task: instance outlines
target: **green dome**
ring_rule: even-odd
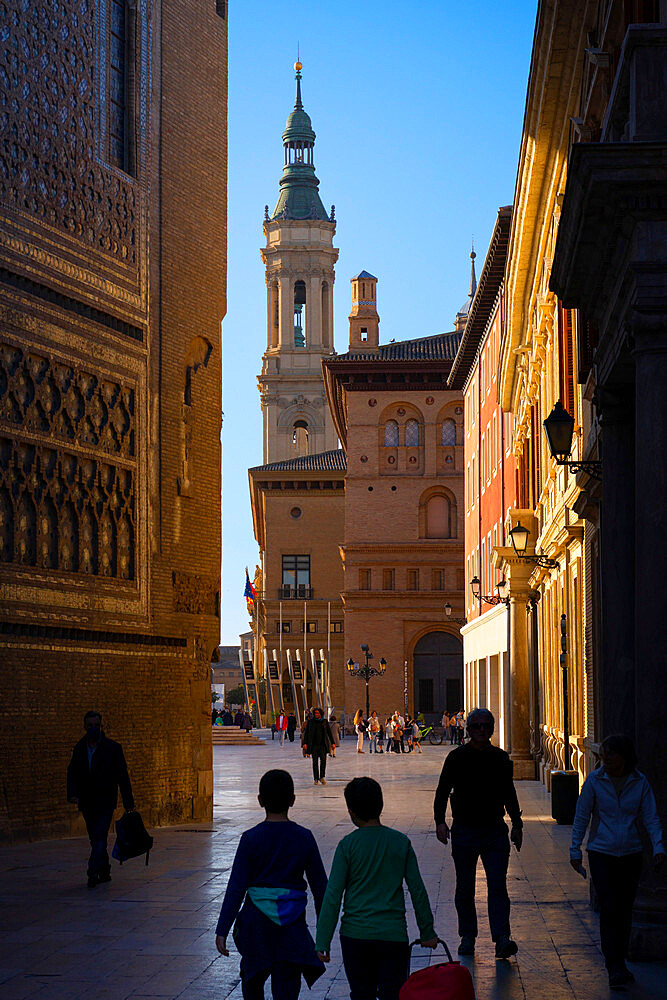
[[[330,221],[319,195],[319,182],[315,174],[313,159],[313,149],[316,136],[309,116],[303,107],[301,96],[301,64],[296,63],[296,98],[294,107],[287,118],[286,127],[282,137],[285,150],[285,163],[280,183],[280,195],[270,219],[282,218],[295,220],[314,219]]]
[[[296,105],[288,117],[285,130],[282,136],[284,143],[297,140],[311,142],[315,141],[316,135],[312,127],[310,116],[305,111],[302,106]]]

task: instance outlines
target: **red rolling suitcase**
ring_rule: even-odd
[[[453,961],[447,945],[442,939],[438,939],[443,946],[449,961],[421,969],[413,973],[402,986],[399,993],[399,1000],[476,1000],[471,972],[457,961]],[[410,944],[410,952],[412,955],[412,948],[421,942],[417,940]]]

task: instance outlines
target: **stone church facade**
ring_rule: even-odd
[[[225,313],[226,227],[226,25],[224,5],[170,0],[98,0],[81,5],[8,2],[10,35],[2,53],[2,118],[0,196],[0,769],[3,775],[0,839],[13,840],[83,832],[81,820],[65,801],[64,772],[86,709],[100,710],[106,733],[124,743],[137,803],[149,825],[211,816],[210,658],[219,640],[221,321]]]

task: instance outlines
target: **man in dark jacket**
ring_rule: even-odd
[[[329,723],[323,716],[322,710],[317,707],[303,729],[302,744],[304,756],[312,756],[314,783],[325,785],[326,757],[331,751],[333,743],[333,737]]]
[[[434,812],[437,839],[447,845],[451,832],[452,852],[456,874],[455,906],[457,910],[460,936],[459,954],[470,955],[474,953],[477,925],[475,905],[475,878],[478,859],[482,859],[487,879],[489,920],[496,958],[508,958],[519,950],[510,933],[510,902],[506,885],[510,848],[507,827],[503,818],[506,810],[512,822],[511,840],[518,852],[521,848],[523,823],[512,775],[512,764],[508,754],[489,742],[494,730],[494,716],[487,709],[476,709],[467,716],[469,742],[451,751],[445,759],[434,801]],[[453,820],[451,831],[445,821],[447,804],[450,794]]]
[[[121,745],[105,736],[101,728],[102,717],[99,712],[91,711],[84,716],[85,736],[75,745],[67,773],[67,800],[78,806],[84,818],[91,845],[91,852],[88,865],[88,887],[92,888],[111,879],[107,843],[109,829],[117,801],[119,787],[125,811],[129,812],[134,809],[134,801],[126,763]]]
[[[290,742],[294,742],[294,737],[297,726],[297,719],[294,712],[288,713],[287,730],[288,737]]]

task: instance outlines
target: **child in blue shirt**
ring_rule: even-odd
[[[216,930],[216,946],[222,955],[228,956],[227,936],[234,922],[233,938],[241,957],[241,975],[244,1000],[263,1000],[265,981],[271,976],[271,995],[274,1000],[295,1000],[299,995],[302,973],[310,988],[325,969],[316,954],[313,939],[306,925],[306,878],[312,892],[318,914],[328,882],[313,833],[288,819],[288,811],[295,801],[293,779],[287,771],[276,769],[265,773],[260,780],[258,802],[267,811],[265,820],[241,835]]]

